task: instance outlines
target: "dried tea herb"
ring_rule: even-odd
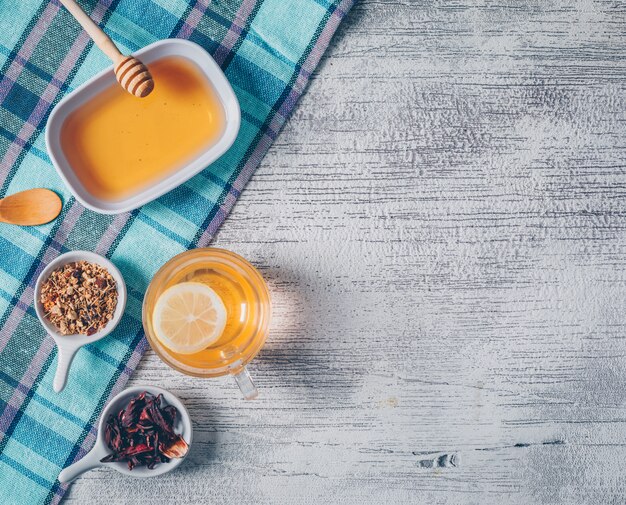
[[[118,294],[115,280],[107,270],[99,265],[85,261],[80,261],[67,264],[53,271],[45,281],[42,286],[40,299],[47,319],[64,335],[82,334],[91,335],[103,329],[113,317],[117,303]]]
[[[147,392],[143,392],[130,400],[126,406],[115,415],[111,414],[106,421],[104,433],[106,444],[113,452],[101,460],[101,462],[127,462],[130,471],[136,466],[145,465],[151,470],[159,463],[168,462],[173,458],[183,458],[188,451],[188,445],[181,435],[175,433],[173,427],[179,414],[177,408],[171,405],[163,406],[163,395],[154,396]]]

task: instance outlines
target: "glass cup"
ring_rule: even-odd
[[[182,253],[169,260],[156,274],[148,287],[143,304],[143,326],[151,347],[162,360],[171,367],[185,374],[200,377],[214,377],[226,375],[233,375],[245,399],[254,399],[258,393],[245,366],[260,352],[268,334],[271,311],[269,291],[260,273],[247,261],[237,254],[219,248],[199,248]],[[152,321],[155,305],[161,294],[170,287],[183,282],[199,282],[208,285],[221,297],[227,311],[227,322],[221,337],[208,347],[194,354],[179,354],[168,349],[155,337]]]

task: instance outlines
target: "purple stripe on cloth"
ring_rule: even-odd
[[[19,52],[15,57],[14,60],[24,67],[25,67],[28,62],[28,60],[23,57]],[[51,80],[50,81],[53,85],[60,89],[63,85],[64,83],[60,81],[53,76],[50,76]]]
[[[101,237],[94,249],[94,252],[102,255],[106,255],[116,238],[121,232],[128,220],[130,215],[129,213],[123,213],[115,216]]]
[[[13,60],[7,71],[0,81],[0,103],[4,101],[10,90],[23,70],[26,62],[32,54],[45,33],[48,26],[59,11],[59,6],[51,2],[45,7],[43,12],[21,47],[18,52],[18,57]]]
[[[32,387],[46,360],[53,349],[54,345],[52,338],[47,337],[42,340],[42,343],[31,362],[26,372],[20,381],[20,386],[14,390],[12,395],[9,399],[0,417],[0,432],[4,434],[9,428],[15,417],[21,408],[26,396],[28,390]]]
[[[253,152],[232,184],[237,190],[242,191],[245,185],[269,148],[272,143],[272,138],[266,132],[259,141]]]
[[[29,306],[20,299],[19,299],[16,304],[23,312],[26,312],[28,310]],[[25,289],[33,291],[32,290],[32,288],[28,287]]]
[[[13,142],[17,147],[18,148],[22,148],[26,146],[27,142],[27,141],[23,139],[18,136],[13,140]]]
[[[178,38],[189,38],[193,32],[196,28],[202,17],[209,5],[209,0],[198,0],[194,6],[191,10],[187,18],[183,24],[177,35]]]
[[[56,83],[65,81],[73,69],[79,56],[83,51],[87,45],[90,39],[86,32],[81,31],[72,45],[68,53],[59,66],[52,79],[41,94],[40,99],[26,122],[35,127],[39,126],[50,107],[54,102],[59,94],[60,88]],[[21,134],[20,137],[24,138]]]
[[[32,298],[32,288],[27,287],[18,301],[13,308],[3,327],[3,331],[0,335],[0,353],[2,352],[8,343],[11,337],[14,333],[26,310],[22,307],[31,303],[26,301],[29,297],[29,293]],[[40,265],[36,270],[35,275],[39,275],[44,265]]]
[[[3,327],[3,332],[0,338],[0,353],[2,352],[8,343],[11,337],[15,332],[20,321],[21,321],[27,310],[33,303],[34,288],[32,283],[25,287],[25,288],[17,302],[12,309],[12,310]],[[37,277],[45,267],[45,263],[40,263],[37,267],[32,279],[36,279]]]
[[[211,221],[198,240],[197,247],[206,247],[210,242],[217,231],[219,227],[225,219],[228,214],[232,208],[234,203],[229,206],[224,204],[220,207]]]
[[[223,40],[215,52],[213,56],[217,63],[222,66],[228,55],[232,50],[241,35],[249,17],[253,10],[257,2],[254,0],[243,0]]]
[[[4,423],[3,419],[0,419],[0,443],[4,439],[6,431],[8,428],[9,422]],[[8,415],[7,418],[12,420],[17,413],[18,409],[10,405],[5,405],[5,412],[8,411],[10,412],[10,418]],[[18,388],[20,387],[18,384]],[[14,394],[15,396],[15,391]]]
[[[286,121],[286,118],[278,111],[272,118],[269,124],[266,134],[272,138],[272,141],[276,139],[282,127]]]

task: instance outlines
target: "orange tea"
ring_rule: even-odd
[[[270,311],[269,293],[264,280],[252,265],[236,254],[216,248],[194,249],[178,255],[163,266],[155,276],[147,290],[143,307],[143,318],[146,335],[153,349],[167,364],[186,374],[207,377],[239,373],[248,362],[258,353],[268,334]]]
[[[84,104],[68,116],[61,128],[61,145],[69,163],[85,189],[98,198],[112,201],[126,197],[171,174],[219,139],[225,128],[225,111],[215,91],[201,71],[193,62],[181,57],[166,57],[148,65],[155,82],[154,92],[144,98],[137,98],[124,91],[117,83]]]

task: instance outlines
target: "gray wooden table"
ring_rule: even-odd
[[[626,324],[626,3],[617,1],[519,0],[398,1],[364,0],[354,8],[295,113],[220,232],[215,244],[239,252],[259,266],[271,285],[275,314],[268,345],[251,367],[262,395],[255,402],[243,402],[231,379],[193,380],[170,370],[149,352],[131,383],[158,383],[180,395],[194,418],[195,442],[189,459],[175,474],[141,482],[104,470],[90,472],[73,484],[67,504],[354,504],[439,503],[462,504],[592,504],[622,502],[626,499]]]

